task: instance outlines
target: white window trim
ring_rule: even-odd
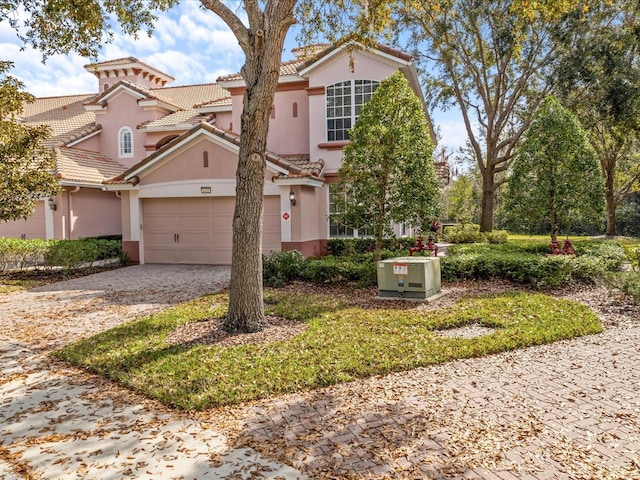
[[[134,157],[134,140],[133,131],[129,126],[124,126],[119,129],[118,134],[118,158],[130,158]],[[131,140],[131,152],[123,152],[123,133],[129,132]]]
[[[351,228],[353,235],[331,235],[331,200],[331,186],[332,184],[328,184],[327,207],[327,239],[340,239],[363,238],[367,238],[372,236],[370,235],[360,235],[358,229],[350,227],[342,227],[345,228]]]
[[[335,85],[350,82],[351,86],[351,91],[350,95],[351,101],[351,128],[353,128],[357,120],[355,98],[356,95],[355,90],[355,82],[358,81],[376,83],[378,88],[381,82],[379,80],[363,78],[359,78],[355,79],[352,79],[336,82],[325,87],[325,92]],[[325,118],[324,126],[325,132],[325,137],[328,142],[343,142],[349,139],[333,140],[329,140],[329,133],[328,122],[329,118],[327,114],[328,106],[328,93],[325,93],[325,110],[324,108]],[[333,119],[344,118],[348,117],[335,117],[334,115]]]

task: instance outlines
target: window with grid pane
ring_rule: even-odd
[[[355,123],[360,112],[361,107],[368,101],[379,84],[379,82],[371,80],[350,80],[348,81],[340,82],[327,87],[326,92],[326,101],[327,107],[326,111],[327,123],[327,141],[333,141],[348,140],[348,131]]]
[[[119,147],[119,157],[133,157],[133,141],[132,130],[128,127],[122,127],[119,131],[118,135]]]

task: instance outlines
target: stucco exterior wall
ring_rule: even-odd
[[[161,161],[153,171],[141,178],[141,185],[199,179],[235,179],[237,164],[237,155],[233,152],[219,146],[207,139],[203,139],[198,142],[189,146],[175,155],[168,156],[165,161]],[[205,166],[205,152],[207,152],[206,158],[208,166]]]
[[[232,130],[232,122],[233,120],[231,111],[227,112],[220,112],[216,113],[215,125],[222,129],[227,130]]]
[[[266,149],[282,154],[307,154],[309,150],[309,133],[308,124],[309,118],[308,97],[306,91],[306,84],[295,84],[295,90],[276,91],[274,101],[274,110],[272,115]]]
[[[345,53],[334,59],[330,59],[316,70],[312,71],[309,76],[309,88],[312,93],[314,88],[321,87],[325,88],[336,83],[355,79],[381,81],[392,74],[397,70],[397,65],[391,61],[368,52],[357,51],[353,53],[353,69],[352,71],[349,55]],[[326,108],[326,94],[309,94],[309,151],[312,162],[321,158],[325,161],[325,172],[330,173],[337,171],[342,160],[342,149],[337,150],[319,147],[319,145],[327,143]]]
[[[137,103],[138,98],[124,90],[109,99],[106,113],[99,113],[96,117],[96,122],[102,124],[102,131],[100,135],[100,152],[127,167],[132,166],[147,156],[144,146],[146,142],[146,134],[138,130],[137,126],[143,122],[160,118],[165,114],[156,110],[144,110]],[[120,128],[126,126],[132,130],[133,144],[133,157],[119,157],[118,144],[118,135]]]
[[[99,151],[100,147],[100,135],[102,134],[97,134],[83,140],[78,143],[74,144],[71,148],[75,148],[87,150],[92,151]]]
[[[103,235],[118,235],[122,233],[122,229],[120,199],[112,192],[104,192],[99,189],[87,188],[81,188],[77,193],[70,193],[69,212],[71,231],[70,239],[74,240],[86,237],[91,237]]]

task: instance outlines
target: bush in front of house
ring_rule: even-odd
[[[345,256],[352,256],[358,254],[372,253],[374,249],[375,239],[368,237],[362,238],[333,238],[328,240],[327,245],[327,254],[338,257]],[[401,238],[384,238],[382,246],[383,250],[393,251],[397,253],[401,251],[405,251],[407,256],[409,252],[409,248],[415,246],[417,241],[415,237],[405,237]]]
[[[299,280],[305,265],[305,261],[301,253],[296,250],[277,252],[279,251],[275,251],[263,256],[263,281],[266,286],[276,287],[280,287],[295,280]]]
[[[96,261],[118,258],[123,258],[121,242],[116,240],[96,239],[68,240],[43,240],[39,239],[27,240],[4,238],[0,238],[0,271],[40,268],[49,269],[55,267],[62,267],[63,269],[74,270],[85,266],[89,266]]]
[[[5,271],[15,269],[25,269],[35,267],[41,263],[49,246],[49,242],[41,239],[29,240],[24,240],[13,238],[0,238],[0,271]]]

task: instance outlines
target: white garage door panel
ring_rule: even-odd
[[[230,264],[232,257],[232,224],[235,201],[233,197],[202,198],[144,199],[143,225],[145,252],[145,262],[150,263],[224,264]],[[263,252],[268,252],[281,249],[280,220],[280,199],[276,196],[267,196],[265,200],[263,243]]]

